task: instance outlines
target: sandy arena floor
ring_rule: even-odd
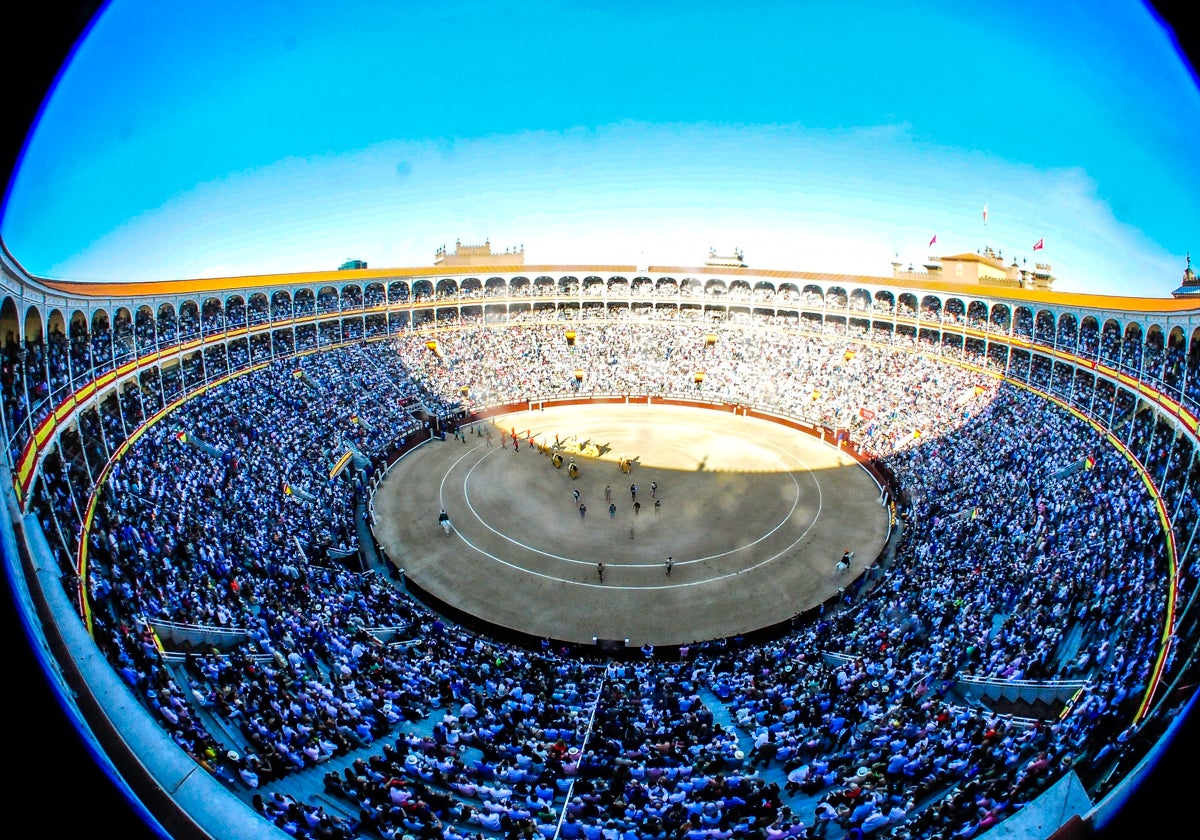
[[[590,645],[595,638],[625,640],[629,646],[678,644],[741,633],[782,621],[825,600],[872,562],[887,541],[888,517],[872,477],[849,456],[801,432],[770,422],[707,409],[637,405],[579,405],[516,413],[483,422],[493,427],[492,447],[472,430],[466,442],[432,440],[396,463],[374,495],[375,537],[410,579],[439,598],[494,624],[535,635]],[[538,443],[564,444],[562,468],[525,442],[530,432]],[[521,448],[501,448],[499,434],[516,428]],[[857,555],[849,571],[834,570],[846,547]],[[436,519],[445,507],[454,531],[446,537]],[[629,475],[617,468],[620,457],[635,459]],[[630,484],[637,484],[640,513],[634,510]],[[587,512],[581,516],[572,492],[577,490]],[[616,515],[610,515],[605,486],[610,487]],[[577,479],[568,474],[572,456],[580,471]],[[598,580],[597,561],[605,563],[604,583]],[[666,557],[675,558],[670,576],[666,572]]]

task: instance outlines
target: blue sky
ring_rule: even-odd
[[[492,242],[494,248],[524,245],[527,262],[701,264],[709,249],[741,248],[752,267],[887,275],[897,254],[904,264],[992,245],[1007,258],[1050,261],[1063,291],[1165,295],[1178,284],[1186,251],[1200,248],[1200,89],[1169,35],[1141,3],[1116,0],[982,4],[942,2],[607,2],[213,2],[193,4],[116,0],[105,7],[46,102],[9,189],[0,232],[12,253],[34,274],[77,280],[145,280],[328,269],[353,256],[375,267],[429,265],[439,244]]]

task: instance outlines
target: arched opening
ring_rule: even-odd
[[[178,317],[178,324],[179,338],[182,343],[200,337],[200,313],[198,304],[193,300],[185,300],[180,307]]]
[[[289,292],[285,290],[280,290],[272,293],[270,304],[270,320],[274,321],[285,320],[289,319],[293,317],[293,311],[292,298]],[[251,300],[252,310],[254,307],[254,301],[256,296],[252,296]]]
[[[966,316],[967,324],[977,329],[986,329],[988,322],[988,308],[985,302],[976,300],[970,302],[967,307]]]
[[[319,289],[317,293],[316,304],[316,314],[323,315],[333,314],[339,311],[340,299],[338,292],[333,286],[326,286]]]
[[[214,297],[204,299],[201,311],[201,321],[203,334],[208,335],[223,332],[225,328],[223,305],[220,300]]]
[[[386,305],[386,291],[382,283],[378,282],[374,282],[365,286],[363,294],[363,302],[365,307],[370,308],[374,308]]]
[[[1143,333],[1141,325],[1135,322],[1131,322],[1126,327],[1122,344],[1121,357],[1121,365],[1126,371],[1136,375],[1141,372],[1144,346],[1143,341]]]
[[[433,300],[435,295],[435,291],[432,282],[426,279],[421,279],[414,282],[412,286],[412,294],[414,302],[429,302]]]
[[[920,313],[920,320],[941,321],[942,302],[937,296],[932,295],[926,295],[921,299]]]
[[[410,289],[407,283],[400,281],[394,281],[387,286],[388,303],[393,304],[404,304],[410,299]]]
[[[1091,316],[1086,316],[1081,320],[1078,336],[1076,352],[1084,358],[1095,359],[1098,353],[1100,332],[1098,320]]]
[[[1012,311],[1007,305],[1001,304],[994,304],[991,308],[989,318],[990,330],[1005,335],[1010,333],[1012,321]]]
[[[1056,344],[1058,348],[1075,352],[1078,341],[1078,322],[1075,315],[1068,312],[1059,316]]]
[[[226,300],[224,306],[226,324],[229,329],[236,329],[246,326],[247,311],[244,298],[240,295],[230,295]]]
[[[1056,321],[1052,313],[1047,310],[1040,310],[1036,313],[1034,328],[1034,339],[1035,343],[1049,347],[1054,347]]]
[[[316,314],[316,300],[315,293],[310,289],[304,288],[296,291],[293,300],[293,317],[298,318],[310,316]]]
[[[1013,334],[1018,337],[1028,340],[1032,340],[1034,328],[1034,319],[1032,310],[1026,307],[1022,306],[1016,308],[1014,315]]]
[[[1101,360],[1113,366],[1120,364],[1121,336],[1120,325],[1113,319],[1107,319],[1104,324],[1100,339],[1100,354]]]
[[[1170,390],[1173,397],[1179,399],[1182,386],[1183,373],[1186,365],[1186,354],[1184,334],[1181,327],[1176,326],[1169,332],[1163,371],[1163,380]]]
[[[340,311],[345,312],[359,310],[363,309],[363,296],[362,287],[357,284],[348,284],[342,287],[340,295]]]
[[[961,326],[964,322],[966,311],[963,301],[957,298],[951,298],[946,301],[943,311],[942,317],[944,322],[950,322]]]
[[[136,351],[134,337],[133,318],[129,309],[125,307],[119,307],[114,314],[112,337],[115,363],[119,365],[135,357]]]

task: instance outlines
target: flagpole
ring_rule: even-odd
[[[983,221],[985,228],[985,248],[987,252],[990,252],[990,230],[988,220],[988,206],[986,201],[982,213]]]

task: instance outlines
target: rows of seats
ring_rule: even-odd
[[[1155,500],[1132,463],[1091,426],[1034,392],[999,382],[994,358],[962,352],[952,365],[919,338],[839,327],[816,333],[772,318],[722,323],[682,317],[581,323],[569,345],[562,325],[526,314],[497,323],[470,318],[439,334],[436,354],[419,333],[277,361],[194,396],[135,440],[96,490],[101,469],[146,417],[207,374],[182,368],[175,382],[112,397],[85,412],[44,467],[35,490],[37,515],[66,568],[73,568],[88,501],[98,491],[84,584],[100,644],[113,665],[182,748],[248,798],[266,783],[276,792],[255,802],[265,816],[301,836],[505,836],[736,837],[793,836],[816,827],[818,810],[840,829],[918,837],[968,836],[1018,811],[1070,769],[1089,780],[1110,779],[1148,745],[1135,716],[1155,673],[1167,601],[1168,567]],[[344,563],[359,549],[355,509],[366,479],[406,437],[425,433],[412,408],[447,414],[520,399],[592,393],[671,395],[743,403],[850,433],[863,450],[883,463],[905,491],[906,538],[897,559],[866,596],[774,642],[698,645],[686,655],[599,667],[579,651],[527,651],[467,634],[407,598],[391,579]],[[1124,410],[1114,397],[1030,368],[1030,383],[1100,417],[1120,417],[1119,434],[1160,491],[1177,538],[1191,535],[1197,511],[1190,445],[1149,413]],[[1024,720],[990,712],[955,692],[964,675],[993,680],[1084,678],[1087,684],[1058,720]],[[274,802],[290,778],[351,754],[362,759],[327,785],[354,813],[341,820]],[[219,649],[191,651],[184,676],[166,666],[152,627],[163,622],[235,631],[235,641]],[[766,780],[753,762],[786,768],[789,791]],[[787,806],[794,793],[825,806],[800,815]],[[330,480],[330,467],[345,452],[356,454],[355,466]],[[1185,595],[1195,586],[1191,565],[1178,581]],[[743,737],[756,743],[755,755],[738,754]],[[24,392],[5,386],[6,407]],[[735,724],[717,723],[712,702]]]

